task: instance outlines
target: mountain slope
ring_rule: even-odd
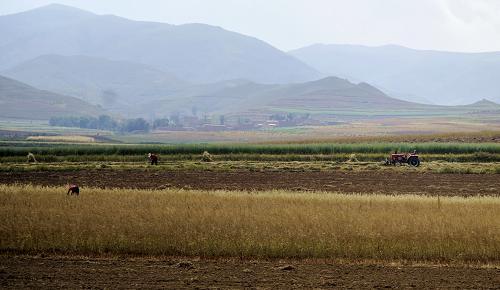
[[[0,118],[11,118],[37,120],[47,120],[54,116],[64,116],[87,115],[95,116],[104,112],[97,107],[91,105],[77,98],[61,95],[47,91],[40,90],[12,79],[0,76]]]
[[[195,106],[201,112],[209,114],[230,114],[234,115],[251,112],[262,114],[272,114],[272,112],[302,111],[309,112],[320,112],[340,110],[345,111],[359,110],[370,111],[383,111],[415,109],[422,109],[430,106],[407,102],[389,97],[379,90],[365,83],[355,84],[343,79],[332,77],[328,77],[321,80],[296,84],[276,85],[259,84],[246,81],[235,81],[195,87],[171,98],[156,101],[139,108],[143,113],[147,110],[157,115],[178,112],[189,114],[189,110]]]
[[[325,73],[345,77],[355,81],[365,81],[377,86],[392,95],[411,100],[420,100],[424,98],[438,104],[448,105],[465,104],[474,102],[484,98],[500,102],[500,82],[498,78],[500,71],[500,52],[484,53],[461,53],[415,50],[397,46],[372,47],[349,45],[324,45],[318,44],[292,51],[290,53],[308,64]]]
[[[319,73],[298,60],[260,40],[212,26],[201,24],[172,25],[160,23],[135,21],[109,15],[97,15],[62,5],[51,5],[31,11],[0,17],[2,35],[9,35],[0,46],[0,69],[4,69],[45,54],[73,55],[84,55],[146,64],[174,74],[180,78],[197,82],[209,82],[229,79],[242,78],[258,82],[271,83],[299,82],[317,78]],[[36,27],[38,18],[42,20],[42,25]],[[67,15],[79,15],[73,19]],[[19,33],[21,37],[10,37]]]
[[[1,72],[6,76],[32,85],[38,88],[73,96],[95,103],[111,106],[113,101],[129,104],[155,99],[174,93],[179,89],[188,85],[185,81],[179,79],[173,75],[145,65],[121,61],[111,61],[104,59],[85,56],[72,56],[44,55],[23,63],[11,69]]]

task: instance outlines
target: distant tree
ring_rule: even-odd
[[[154,120],[153,124],[153,128],[155,129],[157,128],[168,127],[170,124],[170,120],[167,118],[161,118],[163,119],[158,119]]]
[[[220,115],[219,118],[219,123],[220,125],[224,125],[225,123],[225,116],[224,115]]]
[[[141,131],[147,132],[150,130],[150,126],[148,122],[142,118],[137,118],[135,119],[127,119],[122,125],[121,131],[128,132]]]
[[[117,129],[118,125],[118,123],[109,116],[107,115],[100,115],[98,119],[98,129],[104,130],[108,130],[113,131]]]
[[[80,128],[97,129],[98,127],[98,119],[94,117],[89,117],[82,116],[79,120],[79,126]]]
[[[97,118],[88,116],[76,117],[54,117],[50,118],[49,123],[50,126],[77,127],[81,128],[106,130],[115,131],[127,132],[140,131],[148,132],[150,129],[150,125],[147,121],[142,118],[132,119],[126,119],[119,123],[111,117],[107,115],[102,115]],[[161,122],[168,122],[168,119],[161,119]]]
[[[78,117],[51,117],[49,120],[49,125],[52,126],[71,127],[79,127],[80,125],[80,118]]]

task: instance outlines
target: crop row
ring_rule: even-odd
[[[384,161],[388,154],[381,153],[346,153],[324,154],[260,154],[242,153],[240,154],[225,154],[213,155],[213,160],[218,161],[322,161],[343,162],[350,161],[373,162]],[[108,155],[99,154],[71,155],[51,155],[36,154],[36,158],[38,162],[90,162],[94,161],[105,162],[147,162],[147,154],[133,155],[114,154]],[[477,152],[469,154],[427,154],[421,155],[420,159],[424,162],[435,161],[458,162],[500,162],[500,153]],[[201,160],[201,154],[165,154],[160,156],[160,162],[165,161],[197,161]],[[12,155],[10,156],[0,156],[0,163],[17,163],[27,161],[26,156],[22,155]]]
[[[0,156],[26,156],[30,151],[36,155],[54,155],[58,156],[77,155],[142,155],[151,152],[165,155],[184,154],[202,154],[205,150],[212,154],[266,154],[275,155],[298,154],[302,155],[352,153],[380,153],[387,154],[394,151],[405,152],[415,150],[419,153],[430,154],[471,154],[480,152],[487,153],[500,153],[500,144],[496,143],[362,143],[360,144],[268,144],[264,145],[256,144],[190,144],[168,145],[63,145],[41,146],[24,146],[12,145],[0,147]]]

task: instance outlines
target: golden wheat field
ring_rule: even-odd
[[[91,143],[95,142],[95,138],[89,136],[73,135],[65,135],[61,136],[60,135],[56,136],[30,136],[26,138],[26,140],[33,141],[37,141],[58,142],[63,142],[82,143]]]
[[[261,257],[319,257],[365,259],[387,259],[455,261],[500,261],[500,197],[475,197],[471,198],[445,197],[364,195],[345,195],[330,193],[294,193],[282,191],[259,192],[191,191],[172,189],[159,191],[106,189],[87,189],[78,197],[65,195],[65,188],[12,185],[0,185],[0,249],[23,253],[31,252],[145,254]]]

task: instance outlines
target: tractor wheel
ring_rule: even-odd
[[[409,165],[417,167],[420,165],[420,162],[418,158],[410,158],[408,161]]]

